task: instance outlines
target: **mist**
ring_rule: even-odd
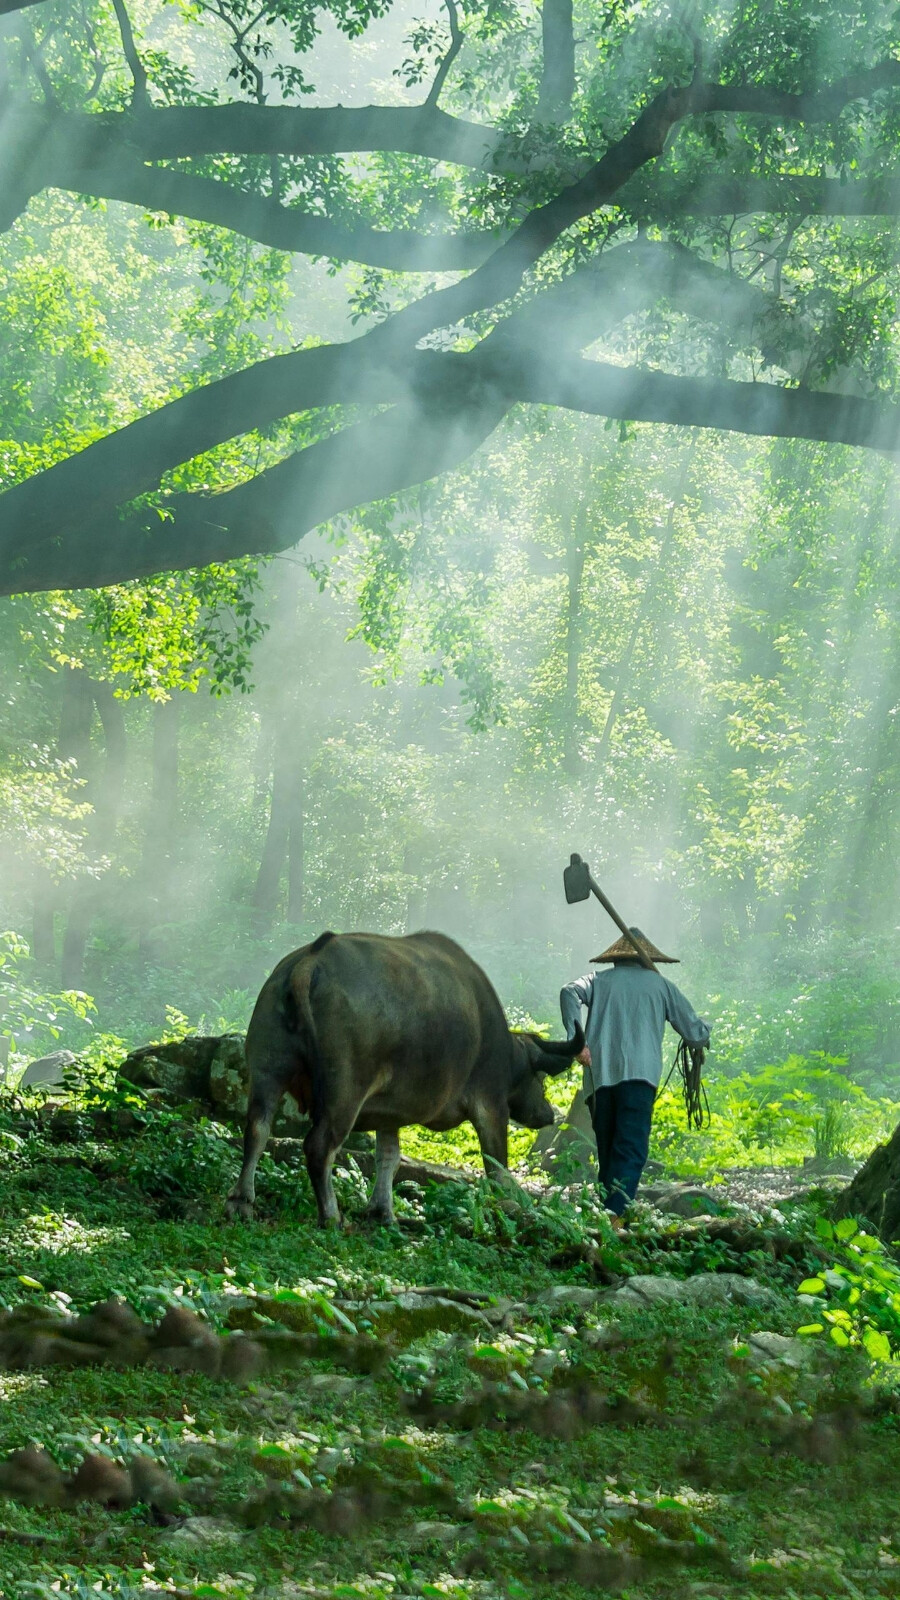
[[[412,343],[403,360],[373,368],[357,394],[280,410],[255,433],[240,410],[210,447],[161,477],[164,500],[212,482],[220,509],[260,474],[269,480],[258,563],[235,549],[206,588],[192,589],[191,569],[3,599],[1,919],[15,937],[17,971],[38,992],[85,991],[97,1004],[93,1027],[139,1043],[175,1009],[193,1026],[244,1028],[258,987],[279,956],[327,928],[448,932],[486,967],[511,1015],[558,1029],[557,991],[607,944],[614,931],[593,905],[566,907],[561,874],[572,850],[584,855],[621,913],[682,962],[684,982],[715,1023],[723,1070],[822,1051],[892,1087],[900,1070],[897,1008],[886,982],[897,925],[897,486],[894,456],[855,447],[852,408],[802,438],[789,406],[809,388],[865,406],[884,359],[871,342],[827,348],[828,315],[803,284],[802,252],[826,247],[806,216],[779,239],[743,210],[723,229],[702,221],[721,176],[694,177],[690,213],[668,231],[623,215],[595,251],[535,296],[528,275],[512,282],[509,320],[487,326],[482,305],[419,330],[417,301],[472,284],[478,272],[433,267],[435,222],[447,234],[446,192],[457,183],[455,226],[474,195],[495,249],[528,212],[533,197],[481,171],[466,190],[456,166],[408,153],[404,182],[419,186],[401,272],[257,240],[232,259],[235,236],[194,218],[146,228],[140,207],[111,197],[92,211],[50,187],[35,193],[6,236],[5,296],[12,306],[35,257],[60,275],[59,338],[76,370],[54,390],[51,344],[30,350],[28,317],[14,321],[9,360],[28,405],[8,418],[11,482],[21,480],[26,449],[48,466],[66,428],[74,442],[151,412],[163,391],[218,383],[243,366],[328,340],[340,350],[408,318]],[[349,38],[331,16],[300,58],[286,26],[274,26],[259,107],[290,104],[283,72],[301,58],[311,107],[421,106],[440,55],[436,33],[416,71],[403,64],[412,26],[445,27],[440,7],[392,9]],[[510,115],[540,28],[525,16],[517,34],[465,38],[446,92],[454,115],[464,110],[476,61],[485,75],[469,114],[481,125]],[[205,95],[230,83],[228,31],[146,5],[140,35]],[[713,412],[647,387],[647,373],[778,391],[786,432]],[[679,61],[686,41],[663,17],[620,38],[610,127],[626,123],[629,88],[661,50]],[[402,180],[362,141],[341,168],[373,215],[372,187],[388,195],[370,251],[383,249]],[[322,215],[328,186],[312,160],[291,170],[289,204]],[[547,134],[531,173],[556,162],[567,182],[587,170],[586,145],[566,133],[554,154]],[[879,255],[882,222],[845,218],[841,245],[856,266]],[[479,375],[472,404],[434,400],[438,360]],[[571,355],[602,392],[552,403],[559,365]],[[509,339],[527,337],[531,376],[520,399],[501,368]],[[123,523],[99,517],[95,544],[120,563]],[[23,1053],[37,1035],[20,1004],[2,1024]],[[581,49],[585,106],[601,84]],[[678,148],[685,171],[702,137],[688,130]],[[62,1035],[82,1038],[87,1024],[63,1011]],[[178,462],[176,420],[157,448]],[[837,46],[833,29],[816,55],[824,72]],[[893,269],[880,260],[879,295],[891,296]],[[732,13],[718,7],[714,23],[724,38]],[[2,23],[15,57],[19,22]]]

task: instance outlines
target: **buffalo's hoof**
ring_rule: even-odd
[[[396,1229],[397,1223],[394,1213],[382,1207],[367,1207],[364,1213],[365,1222],[375,1225]]]
[[[226,1218],[230,1221],[236,1221],[249,1222],[253,1220],[254,1207],[253,1202],[239,1196],[231,1196],[227,1199],[225,1208]]]

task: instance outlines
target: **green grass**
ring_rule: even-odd
[[[35,1440],[69,1469],[89,1450],[123,1458],[147,1451],[176,1474],[189,1512],[222,1519],[223,1537],[193,1544],[176,1524],[161,1527],[146,1507],[55,1510],[7,1501],[0,1517],[0,1591],[10,1597],[171,1592],[194,1596],[435,1596],[579,1599],[612,1585],[631,1597],[900,1594],[893,1544],[900,1441],[891,1407],[874,1416],[860,1401],[856,1366],[840,1359],[806,1380],[787,1369],[756,1382],[734,1345],[760,1326],[790,1333],[801,1320],[795,1286],[816,1263],[809,1216],[799,1212],[794,1229],[810,1242],[810,1258],[787,1268],[693,1244],[660,1254],[647,1220],[624,1242],[611,1239],[590,1198],[529,1202],[510,1215],[485,1186],[406,1195],[403,1227],[388,1234],[357,1222],[362,1186],[351,1176],[341,1183],[352,1226],[337,1236],[316,1231],[305,1176],[264,1162],[259,1223],[226,1226],[220,1207],[237,1155],[215,1130],[163,1118],[131,1140],[54,1145],[34,1135],[3,1157],[0,1294],[7,1304],[54,1301],[82,1308],[111,1293],[127,1297],[148,1320],[179,1299],[220,1321],[225,1290],[293,1287],[368,1302],[402,1286],[434,1284],[491,1292],[519,1303],[505,1331],[480,1334],[501,1348],[495,1357],[474,1357],[472,1339],[438,1329],[402,1343],[392,1366],[378,1377],[353,1376],[314,1359],[245,1387],[196,1373],[98,1367],[10,1372],[1,1377],[0,1456]],[[777,1297],[765,1310],[671,1308],[620,1319],[618,1342],[605,1349],[589,1342],[604,1310],[551,1306],[534,1298],[552,1284],[595,1282],[576,1246],[592,1236],[609,1268],[621,1273],[729,1267],[766,1275]],[[441,1423],[409,1411],[409,1397],[430,1371],[436,1398],[449,1405],[479,1393],[483,1361],[516,1366],[536,1393],[564,1394],[569,1377],[652,1410],[651,1423],[607,1421],[567,1438],[514,1429]],[[338,1452],[337,1484],[388,1483],[390,1509],[336,1531],[276,1519],[277,1486],[261,1466],[275,1460],[315,1481],[328,1449]],[[408,1440],[408,1470],[431,1483],[415,1506],[383,1471],[384,1437]],[[19,1545],[15,1532],[44,1535],[46,1543]],[[817,1442],[810,1444],[809,1416],[819,1416]],[[262,1523],[246,1526],[251,1501]]]

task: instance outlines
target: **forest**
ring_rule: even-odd
[[[900,479],[900,9],[876,0],[0,0],[0,1597],[157,1600],[558,1600],[900,1595],[893,1471],[900,1466],[900,848]],[[562,871],[578,851],[620,913],[681,965],[665,968],[710,1027],[702,1127],[688,1118],[667,1032],[647,1166],[621,1232],[605,1206],[576,1064],[543,1081],[557,1124],[509,1127],[510,1181],[482,1171],[479,1130],[403,1125],[393,1225],[377,1228],[364,1208],[381,1157],[366,1129],[349,1134],[334,1169],[342,1227],[321,1231],[303,1147],[311,1106],[285,1101],[259,1166],[254,1220],[228,1217],[248,1102],[247,1028],[261,987],[281,959],[324,933],[447,934],[487,972],[514,1036],[562,1040],[559,995],[618,934],[595,900],[567,904]]]

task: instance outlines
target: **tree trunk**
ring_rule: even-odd
[[[891,1243],[900,1238],[900,1124],[887,1143],[876,1147],[848,1187],[838,1196],[833,1208],[833,1215],[837,1218],[849,1216],[862,1218],[872,1226],[886,1243]]]
[[[161,857],[170,866],[177,828],[178,814],[179,747],[180,709],[178,700],[173,696],[168,701],[154,705],[153,722],[151,813],[148,835],[158,861]]]
[[[171,888],[174,849],[177,835],[178,803],[180,704],[174,694],[167,701],[154,703],[152,715],[151,795],[144,836],[139,942],[139,952],[144,959],[152,959],[155,954],[153,939],[153,926],[165,918],[160,915]]]
[[[74,777],[84,785],[87,781],[90,759],[90,738],[94,704],[91,679],[85,670],[80,668],[64,668],[61,680],[60,716],[57,749],[60,759],[74,762]],[[33,894],[31,950],[35,962],[51,967],[56,960],[54,925],[54,916],[58,890],[47,871],[40,867],[36,870]],[[78,798],[87,797],[83,790]]]
[[[568,587],[565,646],[566,652],[566,681],[563,741],[563,768],[570,776],[577,776],[581,765],[580,750],[580,720],[579,697],[580,660],[582,640],[582,584],[586,555],[585,539],[587,515],[586,511],[587,489],[577,510],[572,533],[572,540],[567,551]]]
[[[665,530],[654,566],[648,577],[646,587],[640,599],[636,616],[624,650],[615,673],[615,687],[597,749],[597,763],[603,762],[608,755],[613,731],[623,704],[636,648],[645,623],[650,617],[654,601],[665,573],[665,565],[675,534],[674,517],[684,497],[688,473],[695,447],[692,441],[686,454],[674,496],[669,508]]]
[[[543,66],[537,110],[538,121],[548,122],[565,119],[569,111],[575,86],[575,50],[572,0],[542,0],[542,32]]]
[[[300,923],[304,916],[305,893],[304,822],[304,786],[299,772],[295,772],[294,785],[291,800],[291,816],[288,853],[288,886],[287,919],[289,923]]]
[[[107,682],[98,682],[93,685],[93,695],[103,730],[105,745],[105,763],[97,781],[91,832],[94,836],[95,846],[102,854],[107,833],[115,829],[120,811],[125,782],[126,734],[123,704],[115,696],[111,685]]]
[[[288,868],[288,920],[301,920],[303,898],[303,791],[299,755],[292,745],[292,720],[289,715],[275,745],[270,814],[260,865],[251,899],[254,910],[267,922],[273,921],[278,908],[284,871]]]
[[[91,727],[93,711],[93,685],[87,672],[80,668],[66,668],[63,673],[58,746],[60,758],[67,760],[74,759],[77,765],[77,777],[84,779],[89,760]]]
[[[97,884],[88,879],[77,886],[68,914],[64,935],[61,962],[61,980],[63,989],[82,990],[84,983],[84,963],[86,946],[91,924],[97,911],[98,899]]]
[[[45,966],[51,966],[55,963],[54,907],[55,894],[53,882],[46,870],[40,867],[36,870],[33,894],[31,953],[35,962]]]
[[[79,691],[79,707],[87,695],[86,728],[89,739],[92,704],[96,704],[104,735],[105,759],[102,768],[89,785],[87,795],[94,807],[88,830],[89,845],[94,855],[101,855],[112,844],[118,821],[125,781],[126,735],[123,708],[108,682],[93,682],[85,672]],[[61,962],[61,978],[64,989],[82,989],[84,985],[84,960],[91,924],[98,910],[103,894],[96,879],[88,879],[76,886],[65,929]]]

